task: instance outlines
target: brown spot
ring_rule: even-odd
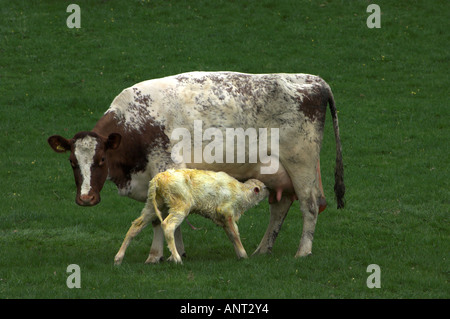
[[[142,95],[141,91],[140,91],[135,88],[132,89],[136,92],[135,93],[134,101],[141,105],[148,107],[150,106],[151,102],[153,102],[149,94],[145,95]]]
[[[122,136],[122,140],[118,149],[111,152],[108,157],[108,161],[109,175],[112,181],[120,188],[124,188],[131,179],[131,174],[143,171],[145,170],[148,162],[147,158],[150,150],[157,148],[166,150],[170,142],[168,136],[164,133],[165,129],[164,125],[160,125],[152,116],[146,115],[147,120],[142,128],[138,131],[125,126],[122,121],[116,119],[114,112],[107,112],[99,121],[94,129],[99,135],[106,136],[112,133],[118,133]],[[145,112],[145,108],[136,104],[132,105],[141,112]],[[139,91],[135,90],[137,97]]]
[[[308,119],[312,122],[318,121],[323,122],[325,121],[326,110],[328,101],[328,95],[320,88],[315,88],[311,90],[305,90],[304,88],[300,88],[296,91],[301,94],[296,96],[295,98],[299,106],[299,109],[305,116]]]

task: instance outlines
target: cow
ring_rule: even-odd
[[[120,194],[142,202],[146,202],[149,181],[157,174],[171,168],[191,168],[224,172],[240,181],[255,179],[262,181],[269,189],[270,218],[268,227],[254,254],[270,253],[288,211],[293,201],[298,199],[303,217],[303,227],[299,247],[294,257],[311,255],[313,238],[319,211],[325,208],[326,203],[321,184],[319,162],[327,105],[330,109],[334,131],[336,151],[335,181],[334,190],[338,208],[343,208],[345,192],[342,151],[336,106],[330,86],[321,77],[307,74],[249,74],[234,72],[190,72],[141,82],[123,90],[115,99],[91,131],[78,132],[71,140],[55,134],[48,138],[48,143],[58,153],[70,152],[70,159],[77,188],[76,203],[83,206],[92,206],[100,203],[100,192],[107,178],[115,183]],[[249,143],[241,145],[246,157],[244,161],[196,161],[195,157],[210,146],[206,132],[220,132],[224,135],[226,128],[254,129],[267,134],[257,135],[258,142],[269,140],[273,132],[277,132],[279,140],[276,149],[267,144],[266,153],[278,170],[269,174],[262,173],[268,162],[262,162],[260,157],[255,161],[249,161],[249,152],[253,146]],[[173,156],[175,146],[180,142],[180,128],[187,130],[192,138],[196,132],[195,121],[199,120],[206,138],[192,141],[193,156],[191,160],[180,160],[180,156]],[[157,263],[162,257],[164,237],[159,220],[153,223],[154,235],[148,261]],[[175,231],[175,240],[179,253],[185,253],[179,228]],[[210,141],[214,134],[209,134]]]
[[[123,259],[126,250],[132,239],[150,222],[159,217],[171,255],[169,259],[177,263],[183,263],[174,241],[174,232],[191,212],[199,214],[210,219],[218,225],[222,227],[233,244],[238,258],[247,258],[247,254],[241,242],[238,228],[236,223],[244,212],[255,205],[268,196],[269,192],[263,183],[254,179],[247,180],[245,183],[241,183],[224,172],[216,172],[191,169],[170,169],[156,175],[150,182],[149,187],[148,199],[140,217],[135,220],[127,233],[123,243],[114,260],[116,265],[120,265]],[[160,211],[164,207],[169,214],[163,217]]]

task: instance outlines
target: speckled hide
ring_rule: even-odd
[[[242,182],[251,179],[261,180],[268,188],[271,218],[266,232],[255,253],[266,253],[270,251],[293,200],[299,200],[304,222],[300,245],[296,256],[305,256],[311,253],[312,241],[318,213],[327,207],[321,183],[319,158],[324,128],[327,104],[331,112],[336,143],[335,189],[338,209],[344,206],[343,165],[337,113],[332,92],[328,84],[318,76],[303,74],[248,74],[232,72],[190,72],[158,79],[144,81],[122,91],[113,101],[109,108],[91,131],[77,133],[71,140],[56,135],[49,138],[48,143],[57,152],[71,151],[70,158],[77,186],[76,202],[80,205],[91,206],[100,202],[100,192],[107,178],[117,185],[120,194],[143,202],[147,200],[148,183],[155,175],[170,168],[189,168],[224,172]],[[163,234],[160,224],[156,222],[152,253],[155,261],[162,256]],[[184,251],[180,233],[176,231],[176,240],[180,253]],[[239,142],[238,133],[243,133],[245,138]],[[181,154],[180,142],[185,146]]]

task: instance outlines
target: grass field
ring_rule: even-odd
[[[381,29],[366,27],[368,1],[99,1],[35,1],[3,2],[0,9],[0,298],[449,298],[450,242],[450,190],[449,178],[450,154],[449,55],[450,1],[375,1],[381,8]],[[347,207],[338,211],[333,197],[334,141],[331,120],[328,114],[321,156],[322,177],[329,206],[319,217],[311,258],[294,259],[301,235],[301,215],[297,203],[291,208],[271,254],[238,261],[224,232],[209,221],[197,216],[189,220],[202,230],[195,231],[183,224],[183,236],[188,256],[183,266],[166,263],[145,266],[153,232],[149,227],[133,241],[121,267],[114,267],[113,259],[131,222],[140,214],[143,204],[118,196],[115,186],[108,182],[102,192],[102,202],[94,208],[83,208],[75,204],[75,185],[67,156],[54,153],[47,144],[47,137],[56,133],[70,138],[78,131],[91,129],[121,90],[137,82],[193,70],[228,70],[255,73],[310,73],[320,75],[332,86],[338,109],[344,157]],[[269,220],[268,203],[264,202],[244,215],[239,224],[244,247],[250,255],[263,236]],[[66,6],[74,2],[81,7],[81,29],[68,29]],[[68,289],[66,267],[78,263],[81,271],[81,289]],[[379,264],[381,272],[381,288],[369,289],[366,284],[369,264]]]

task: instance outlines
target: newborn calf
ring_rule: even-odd
[[[234,246],[238,258],[247,258],[247,254],[240,240],[238,228],[236,222],[246,210],[256,205],[270,193],[263,183],[258,180],[252,179],[242,183],[225,173],[190,169],[170,169],[157,175],[150,181],[148,199],[140,217],[135,220],[127,233],[123,243],[115,258],[115,264],[120,264],[127,248],[132,239],[150,222],[154,221],[158,217],[161,223],[167,243],[172,255],[169,259],[179,263],[183,262],[176,248],[174,238],[174,231],[191,212],[196,213],[211,219],[218,225],[223,227]],[[162,216],[161,212],[164,208],[168,209],[167,216]],[[146,262],[151,262],[150,257]]]

